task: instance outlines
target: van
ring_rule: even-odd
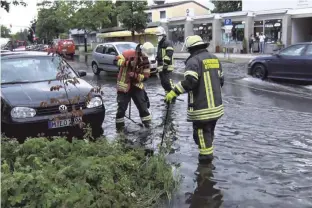
[[[59,40],[58,40],[56,45],[55,46],[56,48],[55,49],[57,53],[61,55],[63,54],[71,57],[72,59],[75,53],[75,45],[73,40],[67,39],[61,39]]]

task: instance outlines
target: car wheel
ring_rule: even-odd
[[[99,75],[100,73],[100,69],[99,69],[97,64],[96,63],[92,63],[92,70],[95,75]]]
[[[255,64],[253,68],[253,71],[252,76],[256,78],[258,78],[262,80],[264,80],[267,76],[267,71],[264,65],[262,64]]]

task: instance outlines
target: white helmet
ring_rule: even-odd
[[[145,55],[150,55],[154,54],[155,50],[155,49],[154,45],[150,42],[145,42],[142,46],[141,48],[143,53],[147,54]]]
[[[156,36],[166,36],[166,32],[164,28],[160,26],[158,26],[156,32]]]

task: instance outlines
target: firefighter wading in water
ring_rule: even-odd
[[[159,26],[157,29],[156,34],[158,38],[158,44],[156,60],[157,60],[157,69],[161,80],[161,84],[164,89],[166,94],[171,91],[174,87],[171,77],[172,77],[172,72],[174,68],[173,64],[173,56],[174,50],[171,41],[167,40],[166,37],[166,33],[164,28]],[[173,102],[175,101],[174,99]]]
[[[143,81],[150,77],[150,66],[148,58],[143,52],[151,49],[149,48],[155,48],[151,43],[147,42],[143,46],[139,43],[135,50],[130,49],[125,51],[120,55],[116,57],[117,61],[117,65],[121,68],[120,69],[117,80],[117,97],[118,107],[116,117],[116,127],[117,131],[123,131],[125,124],[125,113],[128,107],[129,101],[133,100],[139,112],[142,122],[145,127],[150,127],[151,117],[149,110],[149,103],[147,95],[144,89]]]
[[[186,40],[185,44],[190,55],[186,61],[186,69],[184,75],[185,79],[177,84],[175,86],[173,90],[169,92],[165,98],[166,102],[171,103],[172,99],[183,93],[188,92],[188,102],[187,121],[193,122],[193,135],[195,142],[199,148],[199,162],[210,162],[213,158],[213,148],[214,132],[217,121],[224,113],[224,107],[222,103],[221,91],[224,81],[222,69],[221,65],[217,57],[207,51],[208,43],[204,43],[200,36],[194,35],[196,36],[189,36]]]

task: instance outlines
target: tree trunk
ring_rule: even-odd
[[[135,42],[135,31],[131,31],[132,39],[133,42]]]

